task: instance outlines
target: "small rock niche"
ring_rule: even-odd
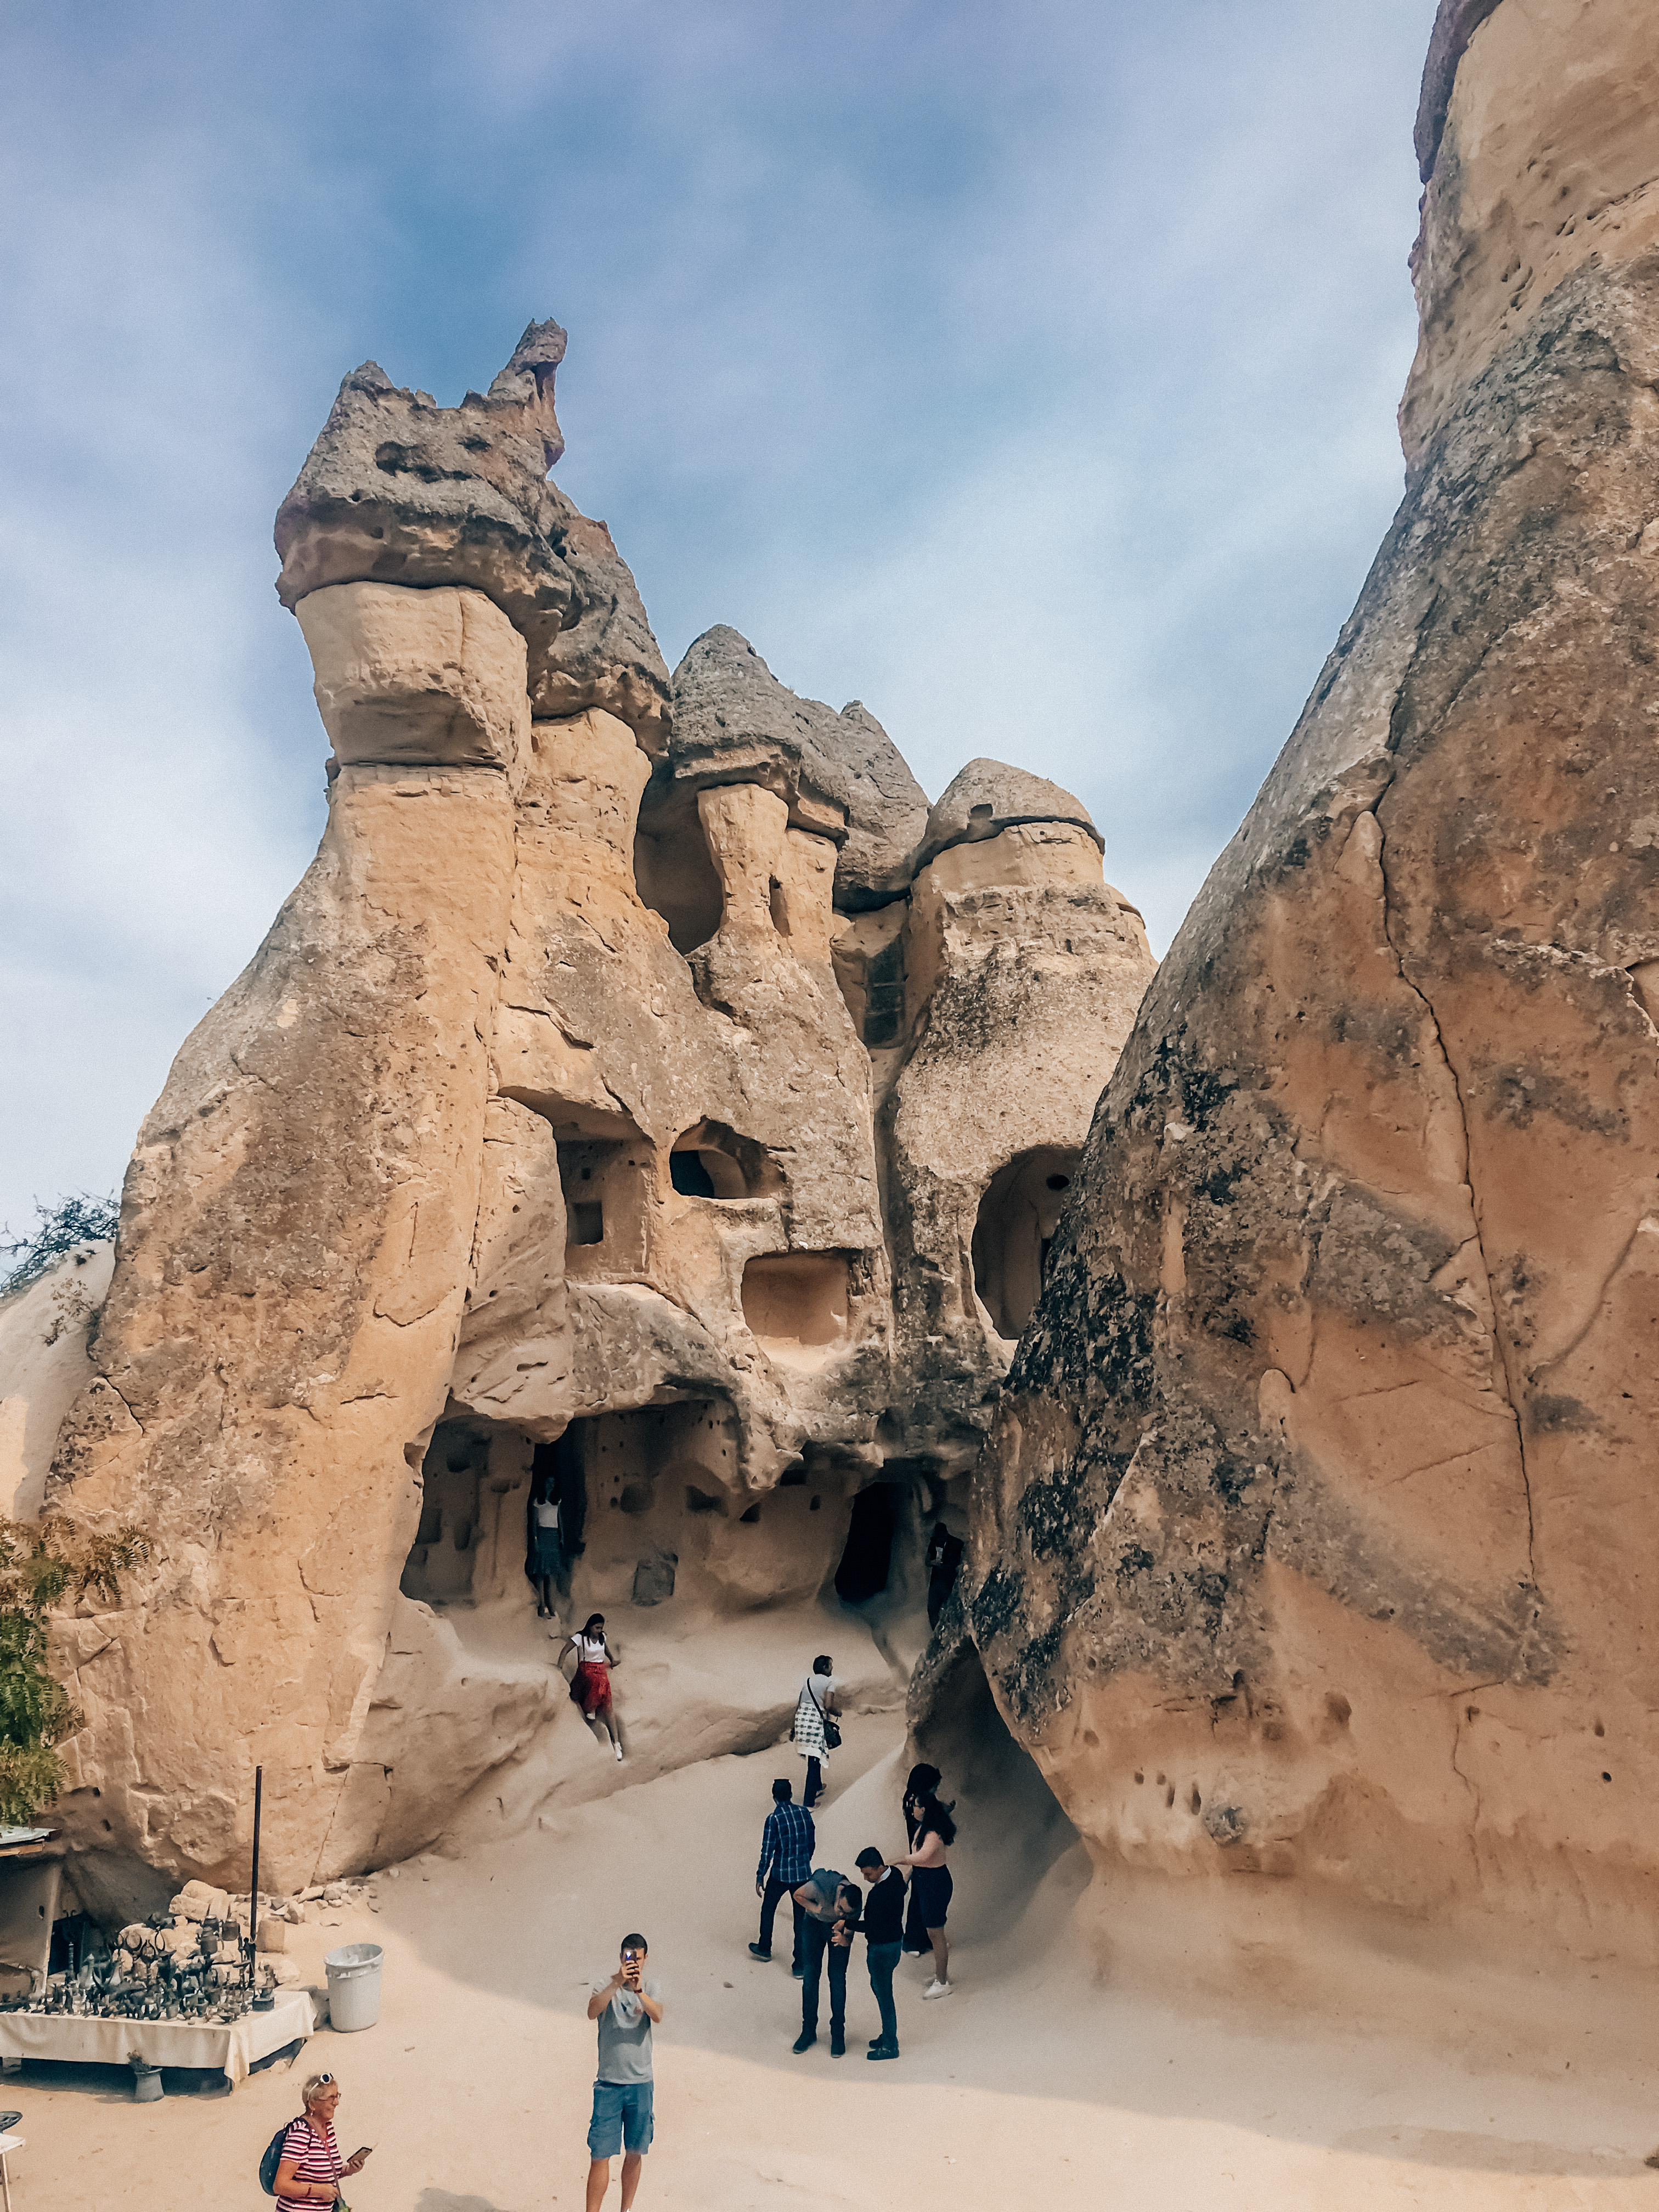
[[[821,1365],[850,1335],[850,1282],[848,1255],[843,1251],[787,1253],[757,1256],[746,1262],[742,1283],[742,1303],[746,1324],[769,1358],[796,1365]]]
[[[653,1167],[652,1148],[643,1135],[625,1141],[559,1132],[556,1141],[558,1168],[566,1209],[566,1271],[586,1276],[635,1273],[644,1265],[647,1235],[647,1189]]]

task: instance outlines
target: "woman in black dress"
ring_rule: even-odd
[[[931,1950],[934,1964],[934,1978],[921,1993],[926,2000],[942,1997],[953,1993],[949,1976],[949,1943],[945,1923],[954,1886],[945,1856],[957,1834],[950,1808],[941,1803],[935,1793],[940,1778],[937,1768],[914,1768],[905,1801],[906,1821],[910,1832],[910,1851],[892,1863],[910,1871],[910,1889],[904,1941],[905,1949],[924,1956]],[[918,1778],[932,1778],[917,1789]]]

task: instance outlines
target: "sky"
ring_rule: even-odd
[[[287,1],[278,9],[6,0],[0,27],[0,1222],[27,1229],[36,1201],[113,1188],[178,1045],[253,952],[321,834],[325,748],[297,624],[276,602],[270,525],[345,373],[366,359],[447,404],[490,381],[528,320],[555,314],[570,335],[557,386],[566,491],[612,526],[671,665],[712,623],[732,623],[795,690],[877,714],[932,797],[975,754],[1016,761],[1079,794],[1107,836],[1107,875],[1142,908],[1160,952],[1279,749],[1360,586],[1403,487],[1395,411],[1416,337],[1407,258],[1417,221],[1411,130],[1434,0],[787,0]]]

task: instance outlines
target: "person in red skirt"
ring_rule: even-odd
[[[574,1655],[575,1663],[569,1695],[594,1731],[597,1741],[612,1746],[617,1761],[623,1759],[623,1747],[613,1709],[611,1670],[620,1660],[605,1637],[604,1615],[594,1613],[580,1630],[568,1638],[567,1650]]]

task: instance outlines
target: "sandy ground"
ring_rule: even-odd
[[[595,2032],[583,2016],[587,1977],[609,1972],[619,1936],[637,1924],[648,1935],[668,2013],[656,2036],[658,2136],[639,2198],[641,2208],[793,2208],[1101,2206],[1211,2212],[1211,2208],[1611,2208],[1659,2202],[1659,2176],[1640,2164],[1659,2136],[1659,2102],[1629,2045],[1505,2065],[1417,2039],[1300,2022],[1284,2013],[1194,2008],[1096,1979],[1072,1918],[1084,1878],[1076,1851],[1059,1862],[1011,1926],[975,1888],[969,1839],[954,1854],[963,1930],[949,2000],[921,2003],[921,1967],[900,1969],[901,2061],[872,2067],[862,2056],[877,2021],[859,1949],[849,1979],[848,2055],[792,2054],[799,1998],[787,1961],[752,1962],[753,1866],[773,1774],[800,1771],[789,1751],[715,1759],[551,1816],[548,1826],[448,1859],[416,1861],[377,1883],[381,1905],[299,1931],[301,1964],[319,1980],[325,1948],[369,1936],[386,1949],[380,2025],[356,2036],[319,2032],[295,2068],[260,2073],[233,2094],[171,2094],[161,2105],[137,2107],[114,2070],[29,2068],[4,2084],[29,2146],[14,2162],[16,2212],[258,2206],[257,2159],[275,2127],[295,2110],[301,2073],[329,2068],[342,2080],[341,2142],[378,2148],[349,2194],[355,2212],[515,2212],[580,2204]],[[897,1847],[896,1716],[854,1719],[819,1824],[820,1856],[847,1869],[866,1841]]]

